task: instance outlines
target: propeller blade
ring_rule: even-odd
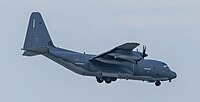
[[[143,46],[143,55],[142,56],[143,58],[146,57],[147,53],[146,55],[146,46]]]

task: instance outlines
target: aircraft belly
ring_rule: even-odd
[[[105,77],[113,77],[118,78],[119,77],[119,73],[110,73],[102,72],[102,76]]]
[[[149,76],[134,76],[128,75],[130,76],[126,75],[121,75],[120,78],[123,79],[127,79],[136,80],[149,81],[165,81],[169,79],[165,77],[158,78],[156,78]]]

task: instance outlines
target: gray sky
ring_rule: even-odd
[[[1,31],[0,38],[1,53],[0,92],[0,101],[3,102],[64,102],[74,101],[81,102],[105,102],[109,101],[116,102],[130,102],[128,101],[143,102],[151,101],[158,102],[199,102],[200,88],[199,73],[200,69],[199,65],[200,39],[200,0],[112,0],[38,0],[1,0],[0,5],[0,24]],[[37,56],[29,58],[21,56],[22,52],[20,49],[22,48],[29,17],[32,11],[37,11],[41,12],[45,21],[51,36],[54,42],[57,46],[77,51],[98,54],[108,50],[116,46],[126,42],[138,42],[147,47],[148,58],[159,59],[168,63],[171,69],[177,72],[178,76],[172,83],[164,82],[159,88],[154,85],[147,82],[119,80],[109,85],[105,84],[98,84],[94,77],[83,77],[72,72],[42,56]]]

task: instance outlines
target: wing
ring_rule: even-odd
[[[127,43],[123,44],[114,48],[111,50],[96,56],[89,60],[92,61],[99,61],[104,63],[115,64],[119,64],[123,62],[121,61],[126,61],[133,62],[141,59],[141,56],[134,54],[132,52],[133,49],[140,45],[139,43]]]

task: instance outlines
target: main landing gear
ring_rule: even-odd
[[[104,80],[99,78],[96,78],[98,83],[102,83]]]
[[[100,78],[96,77],[98,83],[103,83],[101,82],[105,81],[105,83],[110,84],[113,80],[113,82],[117,80],[117,78],[109,77],[104,77]]]
[[[160,81],[156,81],[155,84],[156,86],[160,86],[161,84],[161,82]]]

